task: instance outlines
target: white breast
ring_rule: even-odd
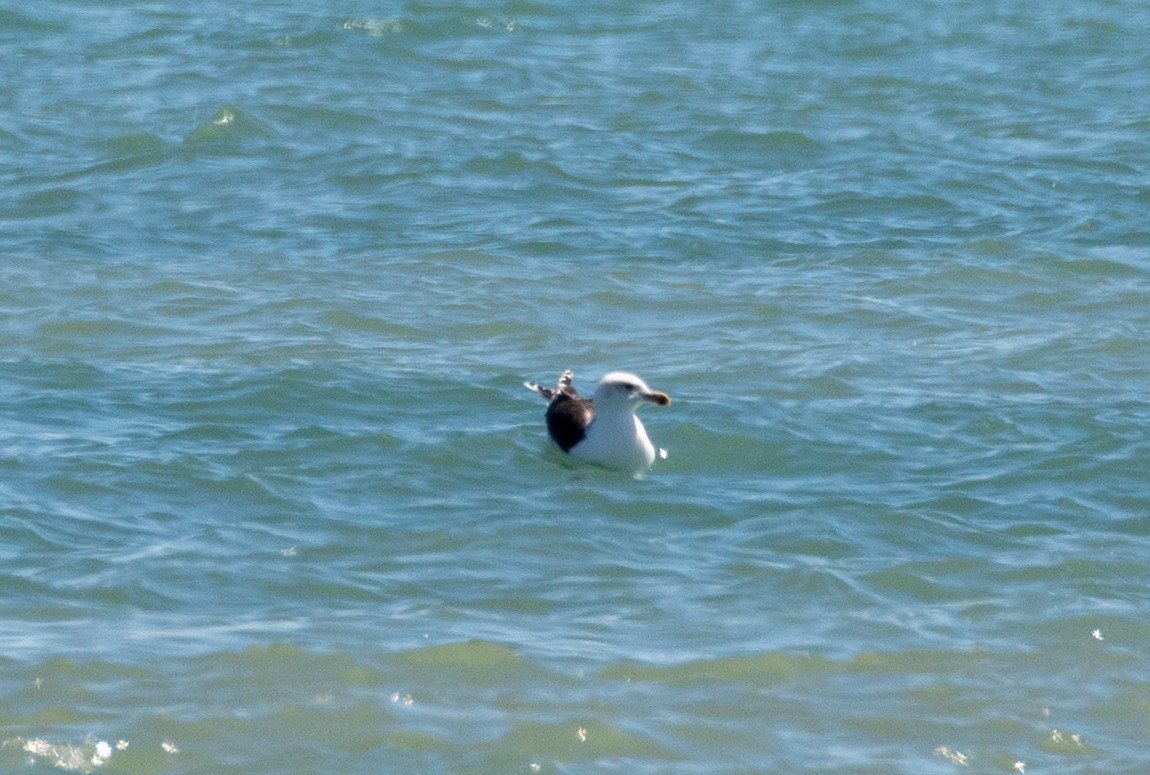
[[[614,413],[600,413],[587,428],[585,438],[571,449],[571,454],[577,458],[613,468],[637,472],[644,470],[654,462],[655,450],[639,418],[630,411]]]

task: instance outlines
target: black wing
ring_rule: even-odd
[[[550,436],[563,451],[567,452],[585,437],[585,430],[595,417],[592,400],[580,398],[573,390],[569,392],[557,392],[546,410],[546,421]]]
[[[572,384],[573,372],[568,368],[560,376],[554,389],[547,388],[532,382],[525,382],[524,386],[541,395],[549,401],[545,417],[550,436],[563,451],[567,452],[584,438],[586,428],[594,418],[594,410],[592,400],[582,398]]]

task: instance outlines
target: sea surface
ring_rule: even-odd
[[[884,0],[221,2],[45,0],[0,8],[0,771],[286,775],[312,773],[943,774],[1146,773],[1150,760],[1150,5],[1142,0]],[[551,382],[566,367],[586,393],[607,370],[631,369],[674,401],[641,413],[664,458],[641,478],[571,463],[547,441],[542,404],[521,382]]]

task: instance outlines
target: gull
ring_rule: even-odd
[[[652,389],[636,375],[626,371],[614,371],[602,377],[591,400],[581,397],[572,384],[573,373],[569,368],[561,374],[554,389],[544,387],[532,382],[524,382],[525,387],[540,394],[549,401],[545,416],[550,438],[565,452],[576,458],[611,468],[639,473],[650,467],[656,456],[655,449],[636,413],[644,403],[668,406],[672,401],[666,393]]]

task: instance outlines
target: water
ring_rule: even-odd
[[[0,408],[0,769],[132,772],[768,773],[1143,772],[1150,689],[1150,401],[1150,168],[1148,6],[1128,0],[1071,2],[376,3],[152,4],[47,2],[0,11],[0,237]],[[609,369],[631,368],[675,402],[643,410],[650,435],[669,455],[642,479],[572,465],[546,443],[541,404],[520,382],[551,379],[568,366],[586,391]]]

